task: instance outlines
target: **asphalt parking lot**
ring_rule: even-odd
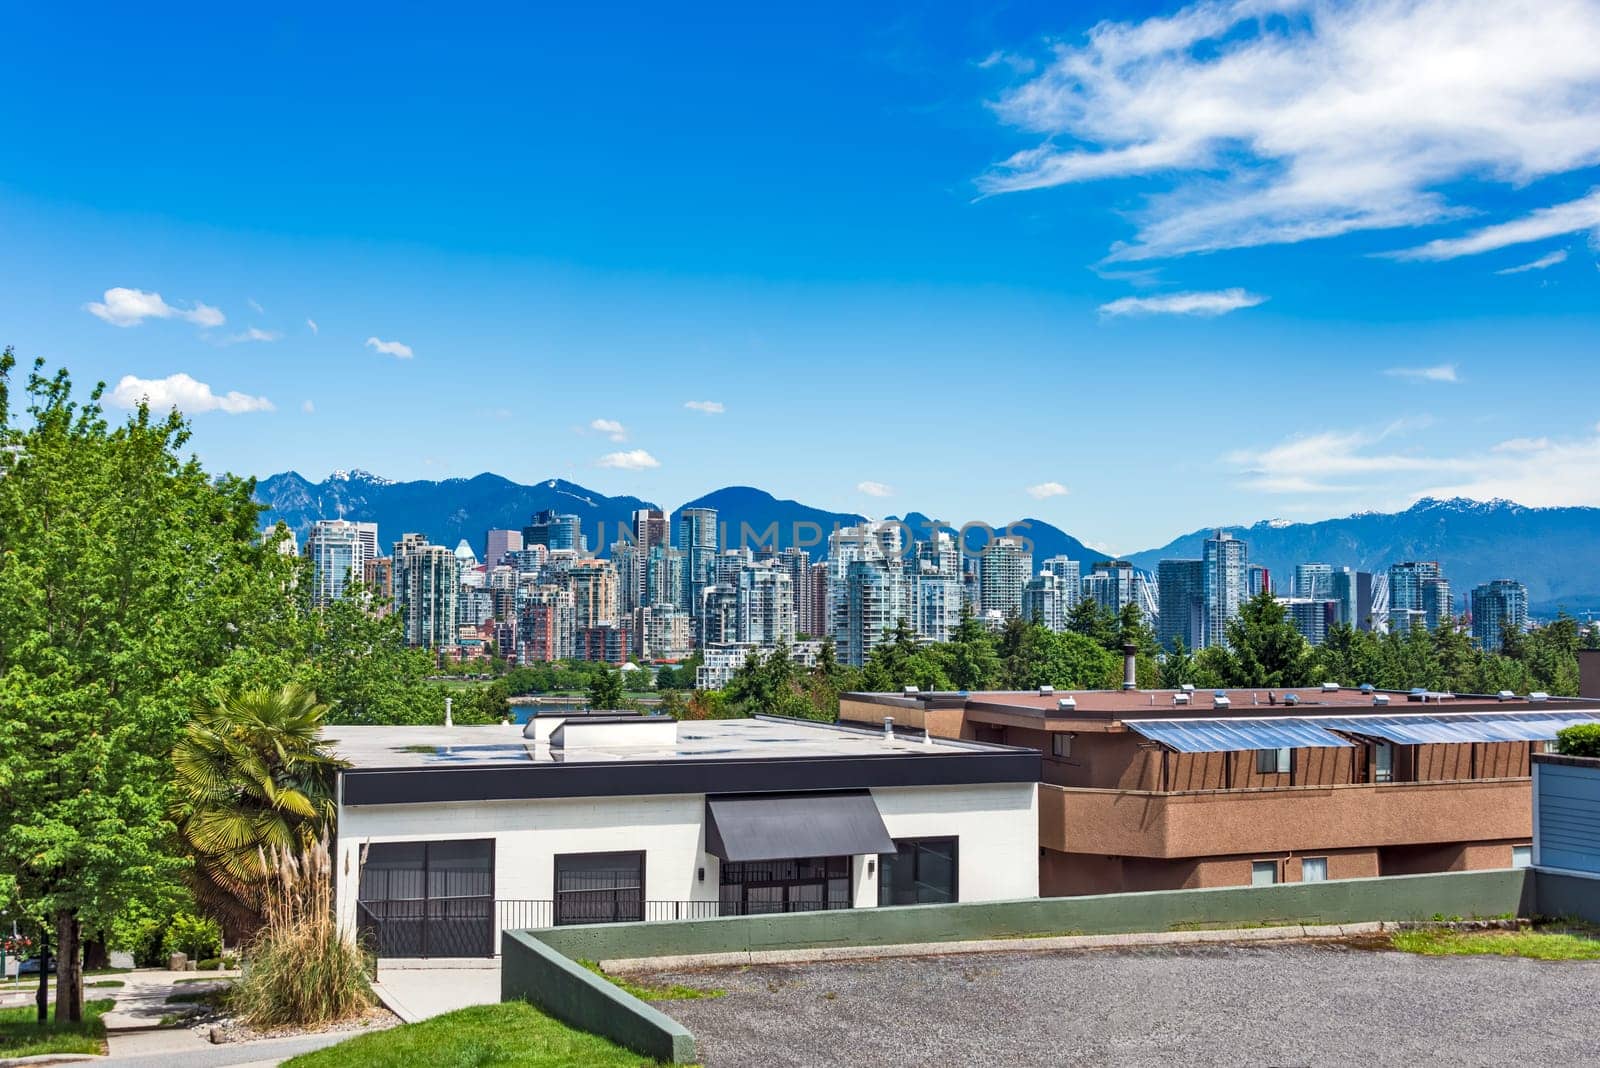
[[[1329,944],[1279,944],[975,955],[736,968],[658,974],[651,979],[727,990],[723,998],[658,1003],[695,1033],[706,1068],[759,1064],[883,1066],[930,1065],[1275,1065],[1591,1065],[1600,1063],[1600,962],[1550,962],[1484,957],[1433,958]]]

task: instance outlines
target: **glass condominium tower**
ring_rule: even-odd
[[[699,618],[705,588],[714,583],[716,560],[718,553],[718,513],[714,508],[686,507],[678,515],[678,547],[683,557],[685,574],[683,584],[683,606],[693,620]]]

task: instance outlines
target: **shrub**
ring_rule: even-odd
[[[183,952],[190,960],[197,960],[218,955],[221,947],[221,933],[219,925],[213,920],[187,913],[180,913],[174,917],[166,932],[163,943],[165,953]]]
[[[1587,757],[1600,757],[1600,723],[1590,723],[1571,726],[1557,732],[1557,749],[1563,755]]]
[[[331,1023],[360,1014],[374,1001],[364,969],[364,957],[356,944],[341,937],[336,925],[333,904],[333,869],[327,836],[300,855],[276,850],[262,857],[262,867],[267,873],[262,896],[265,925],[244,950],[250,969],[235,989],[233,1005],[248,1022],[261,1027]]]
[[[218,970],[222,967],[222,962],[220,958],[207,958],[197,962],[196,966],[196,970],[201,971],[213,971]]]

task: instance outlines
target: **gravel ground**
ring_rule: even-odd
[[[1588,1065],[1600,1064],[1600,962],[1548,962],[1486,957],[1430,958],[1329,944],[1217,946],[955,956],[661,973],[652,980],[721,987],[726,998],[657,1004],[694,1031],[705,1068],[758,1064],[903,1068],[908,1065],[1275,1065],[1497,1065],[1501,1064]]]

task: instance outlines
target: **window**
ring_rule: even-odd
[[[844,909],[852,907],[851,878],[852,858],[847,855],[767,861],[723,862],[720,875],[720,914],[725,916]]]
[[[1252,862],[1251,873],[1251,886],[1257,886],[1275,885],[1278,881],[1278,862],[1269,860]]]
[[[1326,881],[1328,877],[1328,863],[1327,858],[1302,858],[1301,867],[1301,882],[1319,882]]]
[[[948,903],[958,901],[958,837],[896,840],[897,852],[879,855],[879,906],[933,903]]]
[[[1388,742],[1377,742],[1374,749],[1374,773],[1373,778],[1375,783],[1388,783],[1393,782],[1393,745]]]
[[[1265,749],[1256,751],[1256,770],[1258,774],[1285,774],[1290,772],[1291,749],[1287,748]]]
[[[1523,868],[1530,867],[1532,863],[1532,845],[1514,845],[1512,849],[1512,868]]]
[[[1069,733],[1054,733],[1052,737],[1052,755],[1055,759],[1064,760],[1070,759],[1071,755],[1073,735]]]
[[[556,925],[606,922],[643,921],[644,877],[644,852],[621,852],[557,855],[555,859],[555,884],[554,921]]]
[[[408,957],[492,956],[495,950],[494,899],[494,840],[371,843],[365,849],[358,885],[358,927],[380,956]]]

